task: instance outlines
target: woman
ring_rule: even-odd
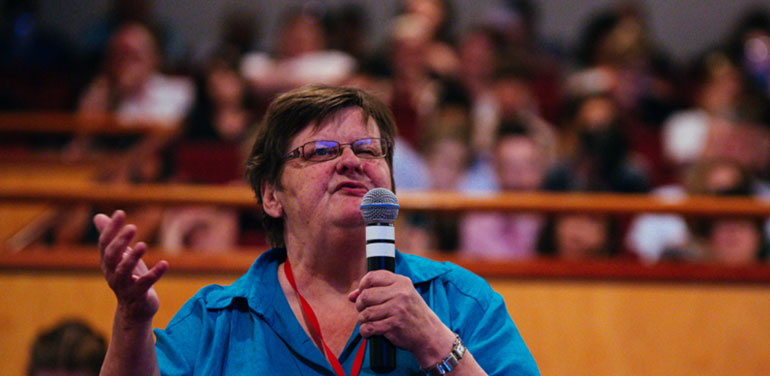
[[[149,270],[140,259],[147,248],[144,242],[128,247],[137,228],[125,224],[125,214],[119,210],[111,217],[97,215],[94,220],[101,233],[102,269],[118,300],[112,339],[102,374],[110,375],[166,375],[259,374],[273,375],[356,374],[353,363],[362,364],[361,374],[372,374],[363,338],[382,334],[398,348],[395,375],[417,374],[462,351],[462,341],[468,348],[450,374],[457,375],[510,374],[538,374],[537,367],[507,312],[502,298],[478,277],[451,264],[441,264],[411,255],[396,253],[396,274],[385,271],[365,272],[365,226],[359,208],[363,194],[375,187],[393,189],[391,144],[396,130],[390,114],[382,103],[359,89],[309,86],[286,93],[272,102],[248,160],[247,175],[265,214],[264,224],[274,248],[261,255],[246,275],[230,286],[210,286],[201,290],[180,311],[164,330],[156,330],[157,343],[153,344],[152,318],[158,308],[158,296],[151,287],[169,267],[163,260]]]

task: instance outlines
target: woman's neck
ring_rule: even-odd
[[[328,228],[323,231],[324,236],[311,236],[295,237],[290,234],[286,237],[287,258],[290,260],[293,273],[299,289],[305,291],[312,291],[317,294],[328,293],[335,293],[346,294],[353,290],[366,272],[365,241],[365,235],[363,228],[359,231],[337,231]]]

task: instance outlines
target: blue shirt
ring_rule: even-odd
[[[211,285],[203,288],[183,306],[164,330],[155,329],[157,357],[162,375],[334,375],[332,368],[296,319],[278,282],[277,269],[286,256],[284,249],[271,249],[257,259],[248,272],[229,286]],[[481,278],[451,263],[440,263],[416,256],[396,252],[396,273],[409,277],[419,293],[444,324],[460,336],[476,360],[489,375],[539,375],[537,366],[507,311],[503,299]],[[422,375],[419,365],[411,352],[397,349],[397,368],[389,375]],[[356,325],[339,359],[346,373],[350,372],[361,338]],[[360,375],[376,375],[369,367],[369,358],[367,349]]]

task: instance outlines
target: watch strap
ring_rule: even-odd
[[[460,337],[456,333],[455,343],[454,341],[453,347],[448,356],[434,365],[423,370],[428,376],[440,376],[445,375],[455,369],[466,352],[466,348]]]

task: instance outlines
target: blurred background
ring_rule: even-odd
[[[396,186],[404,208],[396,226],[399,250],[457,262],[486,277],[502,294],[544,374],[767,374],[770,302],[770,93],[770,2],[746,0],[663,1],[513,0],[264,1],[84,0],[75,2],[0,0],[0,304],[13,308],[0,315],[0,334],[15,341],[0,353],[8,375],[60,369],[74,372],[98,369],[114,303],[98,272],[97,234],[89,219],[96,213],[125,208],[156,259],[167,258],[181,266],[158,286],[165,302],[156,325],[163,326],[184,300],[206,283],[230,283],[267,246],[258,211],[242,175],[254,128],[271,99],[284,90],[311,83],[359,86],[372,92],[392,108],[399,132],[394,159]]]

